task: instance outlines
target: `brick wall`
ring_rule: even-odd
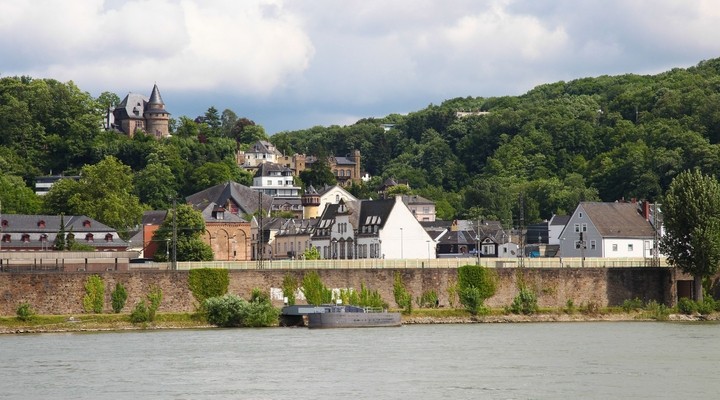
[[[677,276],[674,269],[641,267],[637,268],[594,268],[590,269],[558,268],[528,269],[496,268],[499,279],[498,292],[486,303],[492,307],[502,307],[510,304],[518,292],[517,285],[520,279],[537,293],[540,307],[564,307],[569,298],[576,306],[593,302],[601,306],[620,305],[626,299],[638,298],[673,304]],[[0,315],[15,315],[17,304],[27,300],[40,314],[82,314],[82,300],[87,273],[75,272],[49,273],[0,273]],[[378,290],[383,298],[394,308],[393,283],[395,271],[401,273],[407,288],[414,297],[419,297],[424,291],[435,290],[440,298],[440,304],[447,306],[449,302],[447,287],[457,281],[457,269],[386,269],[378,270],[358,269],[318,270],[325,285],[331,288],[353,288],[359,291],[361,283],[372,290]],[[106,311],[111,312],[110,293],[118,281],[124,284],[129,294],[125,312],[129,312],[149,291],[152,285],[159,285],[164,293],[160,312],[190,312],[194,310],[194,300],[187,286],[187,271],[159,271],[125,272],[106,271],[99,273],[106,283]],[[294,274],[300,283],[304,270],[231,270],[229,292],[247,298],[254,287],[270,292],[274,288],[276,306],[280,306],[282,301],[278,291],[286,274]]]

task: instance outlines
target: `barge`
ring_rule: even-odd
[[[282,311],[282,320],[284,325],[304,326],[307,321],[307,327],[311,329],[332,328],[351,328],[374,327],[394,327],[401,326],[401,318],[400,313],[394,312],[389,312],[383,308],[361,307],[349,305],[322,305],[318,306],[306,305],[285,306]]]

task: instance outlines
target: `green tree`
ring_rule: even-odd
[[[495,273],[488,268],[477,265],[463,265],[458,270],[458,294],[462,305],[473,315],[486,311],[484,301],[494,295],[497,287],[497,277]]]
[[[143,210],[138,197],[133,194],[132,173],[129,167],[121,163],[114,157],[106,157],[103,161],[83,168],[76,192],[72,194],[68,201],[68,205],[75,215],[85,215],[117,229],[121,235],[126,236],[128,231],[139,224],[142,216]]]
[[[124,307],[128,296],[127,290],[126,290],[125,286],[118,282],[115,287],[115,288],[111,293],[111,302],[112,308],[115,313],[120,313]]]
[[[714,177],[706,176],[696,169],[682,172],[673,179],[662,203],[665,228],[666,232],[660,243],[661,249],[666,256],[669,263],[694,276],[694,300],[699,303],[703,300],[702,280],[717,273],[720,263],[720,185]]]
[[[2,211],[8,214],[37,214],[41,208],[41,200],[31,188],[27,187],[24,181],[20,177],[9,175],[0,175],[0,203],[2,206]]]
[[[157,231],[153,234],[153,241],[159,243],[158,251],[156,252],[154,257],[156,261],[171,261],[166,259],[166,255],[170,254],[172,259],[173,250],[171,246],[176,245],[177,261],[211,261],[213,258],[213,252],[209,245],[202,241],[202,235],[205,230],[205,223],[202,214],[186,204],[181,204],[168,214],[168,216]],[[174,227],[177,233],[177,243],[173,245],[172,240]],[[174,226],[174,223],[175,215],[177,215],[177,224]]]
[[[326,157],[318,156],[317,160],[313,163],[311,167],[301,172],[299,176],[306,188],[311,185],[317,188],[321,188],[327,185],[330,186],[337,184],[337,180],[331,169]]]
[[[98,314],[103,312],[104,305],[105,287],[103,279],[98,275],[92,275],[87,278],[85,285],[85,294],[83,298],[83,306],[86,312],[90,312]]]
[[[308,304],[314,305],[329,304],[332,300],[332,291],[324,285],[317,271],[311,271],[303,276],[302,283],[302,290]]]
[[[146,167],[135,174],[133,179],[134,183],[135,193],[142,203],[147,205],[152,209],[157,210],[169,208],[169,199],[177,198],[177,187],[174,176],[170,167],[157,160],[152,162],[148,163]]]

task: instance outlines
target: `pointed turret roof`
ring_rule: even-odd
[[[164,106],[164,103],[159,91],[157,84],[154,84],[150,98],[148,102],[148,104],[154,105],[158,104]]]

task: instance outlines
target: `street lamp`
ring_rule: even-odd
[[[403,229],[401,226],[400,230],[401,248],[401,259],[404,259],[404,250],[403,233]]]
[[[428,260],[430,260],[430,240],[426,240],[427,246],[427,250]]]

